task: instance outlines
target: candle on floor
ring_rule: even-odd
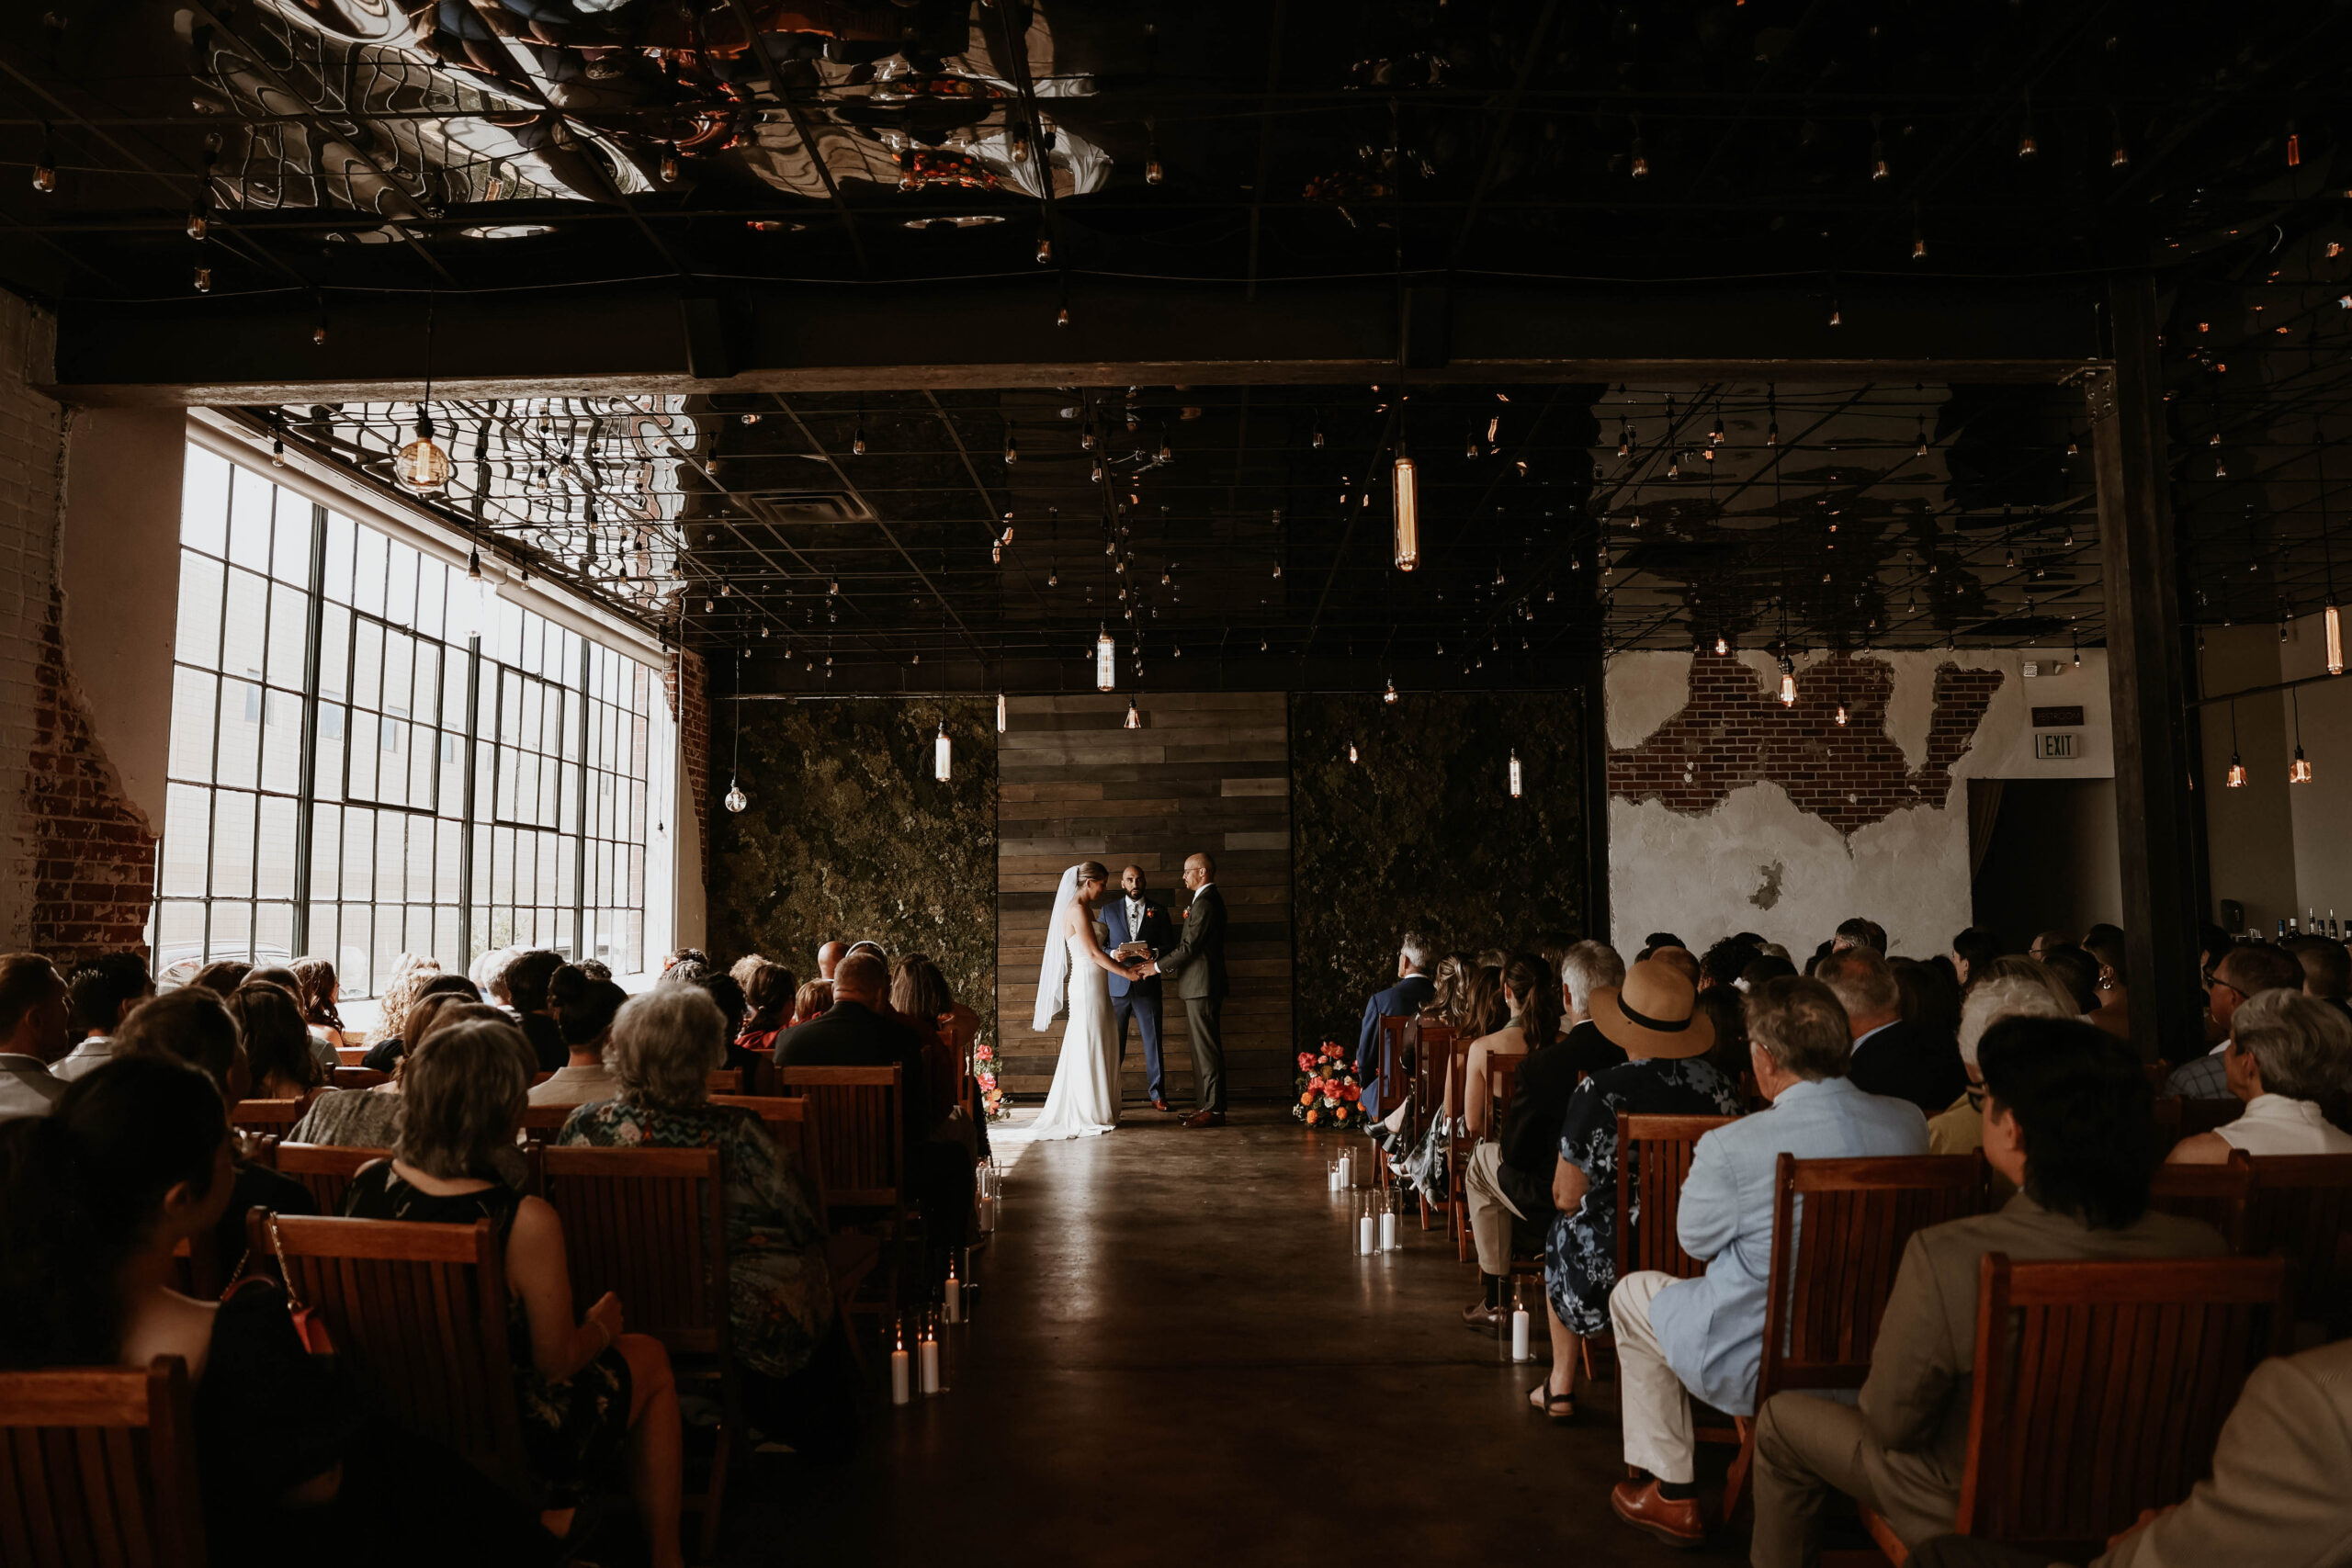
[[[890,1357],[891,1390],[892,1404],[902,1406],[910,1402],[910,1354],[905,1345],[903,1328],[901,1324],[896,1346]]]
[[[920,1346],[920,1363],[921,1391],[925,1397],[936,1395],[941,1392],[939,1346],[930,1327],[926,1325]]]
[[[1376,1227],[1368,1206],[1362,1213],[1358,1221],[1358,1251],[1360,1255],[1369,1256],[1374,1252],[1376,1246]]]
[[[1396,1250],[1399,1246],[1398,1217],[1394,1209],[1385,1209],[1380,1216],[1379,1228],[1379,1246],[1382,1252]]]
[[[1343,1190],[1351,1189],[1353,1185],[1351,1156],[1344,1153],[1340,1156],[1337,1167],[1337,1186]]]
[[[951,1257],[949,1274],[944,1285],[944,1319],[949,1324],[962,1323],[962,1284],[956,1275],[955,1262]]]
[[[1334,1157],[1327,1163],[1327,1190],[1335,1191],[1340,1190],[1339,1161]]]
[[[1526,1362],[1533,1359],[1531,1346],[1531,1315],[1524,1306],[1515,1306],[1511,1317],[1511,1359],[1515,1362]]]

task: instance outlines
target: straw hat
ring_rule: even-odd
[[[1591,996],[1591,1018],[1605,1037],[1625,1050],[1630,1058],[1687,1058],[1703,1055],[1714,1043],[1711,1020],[1695,1013],[1695,992],[1691,983],[1673,966],[1650,958],[1632,964],[1623,988],[1597,988]]]

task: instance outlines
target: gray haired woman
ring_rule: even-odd
[[[719,1153],[724,1187],[733,1348],[742,1364],[746,1409],[753,1425],[815,1460],[843,1457],[857,1435],[856,1384],[834,1307],[827,1259],[827,1235],[799,1174],[750,1111],[708,1103],[707,1077],[724,1059],[729,1022],[700,986],[661,985],[625,1002],[613,1021],[604,1060],[619,1089],[614,1099],[573,1111],[557,1139],[560,1144],[615,1147],[715,1147]]]
[[[2170,1154],[2169,1163],[2225,1163],[2237,1149],[2256,1156],[2352,1154],[2352,1135],[2328,1121],[2329,1110],[2340,1111],[2352,1086],[2352,1021],[2329,1003],[2286,988],[2265,990],[2242,1003],[2231,1019],[2231,1036],[2223,1061],[2229,1089],[2245,1104],[2238,1119],[2211,1132],[2184,1139]]]

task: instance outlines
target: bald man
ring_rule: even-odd
[[[827,941],[817,951],[817,963],[820,978],[831,983],[834,980],[839,964],[849,950],[847,944],[838,941]]]

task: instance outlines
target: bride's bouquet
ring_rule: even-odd
[[[999,1084],[994,1049],[989,1043],[978,1043],[972,1049],[972,1072],[979,1090],[983,1114],[986,1120],[992,1122],[1008,1119],[1011,1114]]]
[[[1355,1128],[1363,1123],[1362,1091],[1354,1068],[1339,1043],[1325,1041],[1317,1053],[1300,1052],[1296,1058],[1298,1069],[1295,1083],[1297,1101],[1291,1111],[1294,1117],[1310,1127]]]

